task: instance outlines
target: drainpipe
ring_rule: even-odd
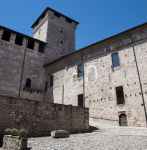
[[[62,87],[62,104],[64,104],[64,84]]]
[[[83,101],[84,99],[83,104],[84,102],[83,106],[85,107],[85,74],[84,61],[84,56],[82,51],[82,58],[83,70]]]
[[[25,49],[23,59],[22,69],[21,70],[21,76],[19,89],[18,98],[20,98],[20,94],[22,81],[23,77],[24,67],[25,61],[26,53],[28,41],[26,38]]]
[[[146,123],[147,125],[147,113],[146,108],[144,95],[142,86],[140,74],[139,70],[138,63],[137,59],[134,45],[132,35],[130,35],[131,41],[131,42],[133,45],[133,50],[135,61],[136,66],[137,70],[138,77],[140,86],[142,99],[144,108],[145,115]]]

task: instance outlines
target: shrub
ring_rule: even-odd
[[[12,135],[12,129],[8,128],[6,128],[5,131],[5,135]]]
[[[11,131],[11,135],[14,136],[19,136],[19,132],[18,129],[14,128],[12,128]]]
[[[27,137],[28,131],[25,129],[23,128],[19,130],[19,136],[22,137]]]

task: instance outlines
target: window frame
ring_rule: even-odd
[[[77,66],[77,74],[78,78],[82,78],[84,75],[84,67],[83,63],[79,64]],[[83,70],[80,70],[80,66],[81,68]]]
[[[26,78],[25,85],[26,90],[27,89],[31,89],[32,83],[31,78]]]
[[[54,85],[54,75],[50,75],[49,78],[50,81],[48,82],[50,83],[49,86],[49,87],[53,87]]]
[[[123,86],[117,86],[116,88],[115,86],[115,91],[116,95],[117,105],[124,105],[125,103],[125,97],[124,90]],[[121,94],[120,92],[121,90]]]
[[[45,92],[49,91],[48,90],[48,82],[46,80],[45,85]]]
[[[120,60],[119,53],[117,52],[115,52],[111,54],[112,66],[112,68],[120,67]],[[115,54],[117,57],[115,59]],[[116,62],[117,62],[117,63],[116,64]]]
[[[84,95],[83,94],[79,94],[78,96],[77,94],[78,103],[78,107],[84,107]],[[81,96],[82,98],[82,103],[80,102],[81,100]],[[81,106],[81,104],[82,104],[82,105]]]

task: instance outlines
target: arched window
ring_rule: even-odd
[[[32,79],[28,78],[27,77],[25,87],[27,88],[31,88],[31,80]]]
[[[127,118],[126,114],[120,114],[119,117],[119,125],[122,126],[127,126],[128,122],[127,124]]]

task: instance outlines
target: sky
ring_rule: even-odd
[[[76,35],[76,49],[79,49],[88,45],[99,41],[136,26],[141,24],[147,21],[147,0],[1,0],[0,7],[0,25],[4,26],[22,33],[32,36],[32,31],[31,26],[37,18],[42,12],[48,6],[73,19],[80,23],[77,28]]]

